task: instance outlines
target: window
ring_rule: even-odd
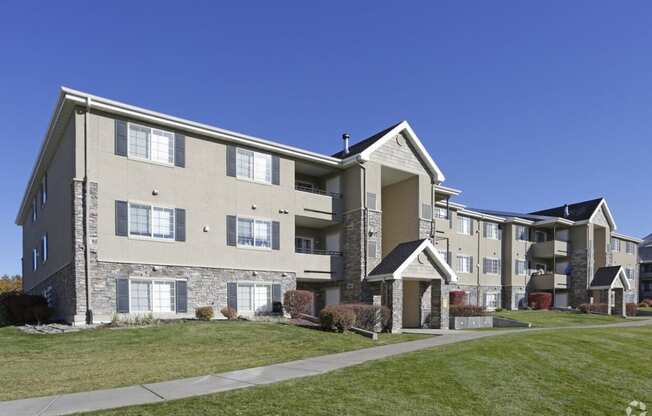
[[[175,311],[176,302],[175,281],[164,280],[160,281],[130,280],[130,311],[136,313],[143,312],[166,313]]]
[[[468,217],[460,216],[458,218],[458,230],[457,230],[459,234],[471,235],[472,234],[471,229],[471,223],[472,219]]]
[[[449,262],[448,255],[447,251],[444,249],[437,249],[438,252],[445,261],[450,264]]]
[[[634,269],[630,267],[626,267],[628,268],[625,268],[625,273],[628,279],[632,280],[635,279],[634,273]]]
[[[471,273],[471,257],[469,256],[460,255],[457,257],[458,261],[458,272],[463,273]]]
[[[32,204],[32,223],[35,223],[37,219],[38,216],[37,201],[35,197],[34,200]]]
[[[271,221],[246,218],[237,218],[237,245],[243,247],[252,247],[264,249],[271,249]]]
[[[483,259],[484,273],[487,274],[500,274],[500,259],[490,258],[485,258]]]
[[[529,241],[529,232],[528,227],[519,225],[515,226],[516,240],[523,241]]]
[[[238,284],[237,291],[237,308],[239,313],[251,313],[253,314],[270,312],[272,309],[271,284],[263,283],[248,283],[246,284]]]
[[[236,155],[236,176],[239,178],[257,182],[271,184],[272,174],[272,158],[270,154],[261,153],[239,148],[238,147]]]
[[[46,234],[42,236],[42,262],[44,263],[47,261],[48,257],[48,235]]]
[[[519,260],[517,259],[515,264],[516,274],[520,276],[526,276],[527,274],[527,262],[524,260]]]
[[[631,242],[627,242],[626,245],[626,253],[629,254],[635,254],[635,244]]]
[[[446,208],[436,207],[434,209],[434,216],[435,218],[444,219],[448,219],[448,211]]]
[[[36,271],[38,267],[38,258],[39,256],[38,249],[33,249],[32,252],[32,261],[33,271]]]
[[[167,240],[175,240],[175,210],[171,208],[166,208],[134,203],[129,203],[129,236],[146,237]]]
[[[545,231],[537,230],[535,232],[535,236],[536,242],[537,242],[541,243],[546,241],[547,239],[547,235]]]
[[[295,240],[295,244],[296,252],[299,253],[311,253],[313,250],[313,240],[312,238],[302,237],[296,237]]]
[[[652,273],[652,263],[647,263],[642,265],[642,272],[645,273]]]
[[[494,292],[487,292],[489,293],[485,293],[485,300],[484,304],[486,310],[494,310],[497,308],[498,304],[498,294]]]
[[[129,157],[147,160],[170,165],[174,165],[174,133],[158,129],[131,123],[128,123],[128,149]]]
[[[611,238],[611,248],[612,252],[619,252],[621,248],[621,241],[615,238]]]
[[[484,224],[484,230],[485,238],[490,239],[499,240],[500,238],[499,232],[499,228],[498,224],[494,223],[486,222]]]
[[[45,174],[41,183],[40,191],[41,195],[41,205],[43,206],[46,204],[48,195],[47,188],[47,174]]]

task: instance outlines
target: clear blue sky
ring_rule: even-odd
[[[446,185],[463,189],[460,202],[476,207],[529,211],[600,196],[606,196],[621,232],[638,236],[652,232],[652,195],[649,176],[652,154],[652,3],[643,1],[455,2],[280,2],[173,2],[13,2],[4,2],[0,16],[0,135],[4,157],[0,169],[0,274],[20,272],[21,233],[13,221],[61,85],[210,124],[326,153],[339,150],[343,130],[358,140],[404,118],[409,121],[447,177]]]

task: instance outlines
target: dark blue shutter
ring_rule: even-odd
[[[236,310],[237,310],[237,283],[235,282],[228,282],[227,285],[227,306]]]
[[[277,283],[273,283],[275,284],[272,284],[272,302],[280,302],[282,301],[282,297],[281,284]]]
[[[45,263],[45,249],[44,240],[43,236],[40,240],[40,244],[41,262],[44,263]]]
[[[115,232],[116,236],[128,236],[128,203],[125,201],[115,201]]]
[[[117,313],[129,313],[129,279],[117,279],[116,283],[117,295],[117,299],[116,303],[117,307]]]
[[[185,162],[185,136],[181,134],[175,133],[175,153],[174,157],[175,161],[175,166],[184,168],[186,167]]]
[[[236,175],[236,147],[228,144],[227,149],[227,159],[226,164],[227,172],[227,176],[235,177]]]
[[[175,241],[186,241],[186,210],[177,208],[175,211],[175,218],[176,222],[175,227]]]
[[[272,155],[272,184],[277,185],[281,184],[280,183],[280,160],[278,156],[274,155]]]
[[[272,221],[272,249],[275,250],[279,250],[280,248],[280,222],[276,221]]]
[[[187,282],[179,280],[180,281],[176,281],[176,313],[187,313]]]
[[[127,156],[127,142],[128,144],[127,135],[127,122],[123,120],[119,120],[115,119],[115,154],[119,156]]]
[[[228,246],[236,246],[236,233],[237,221],[236,216],[228,215],[226,217],[226,238]]]

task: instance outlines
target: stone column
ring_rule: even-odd
[[[626,309],[624,297],[624,289],[616,289],[615,292],[615,314],[621,316],[626,317]]]
[[[440,279],[434,279],[431,284],[431,320],[430,324],[431,328],[440,329],[449,329],[449,306],[448,289],[444,281]]]
[[[606,302],[608,306],[607,309],[607,313],[608,315],[612,315],[612,306],[615,306],[611,304],[612,295],[611,297],[612,289],[608,289],[606,293],[607,297],[607,302]]]
[[[392,318],[391,333],[401,333],[402,329],[402,325],[403,291],[403,280],[392,280],[391,283],[391,302]]]

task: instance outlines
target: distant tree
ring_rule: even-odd
[[[0,276],[0,294],[6,292],[14,291],[22,289],[22,279],[20,275],[16,275],[10,276],[6,274]]]

